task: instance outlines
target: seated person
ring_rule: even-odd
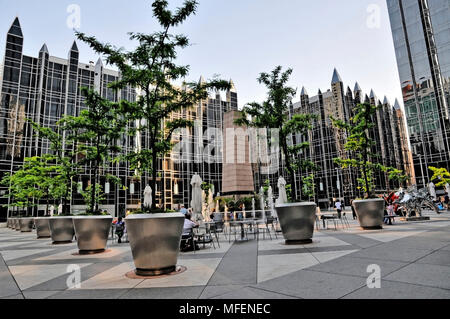
[[[181,245],[181,249],[182,251],[186,251],[193,250],[194,247],[191,246],[194,244],[194,242],[193,238],[191,238],[193,228],[199,228],[199,224],[195,223],[196,222],[191,221],[191,216],[189,213],[185,215],[185,217],[183,231]],[[197,245],[195,244],[195,249],[197,250],[199,249]]]

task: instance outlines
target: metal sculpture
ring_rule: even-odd
[[[404,211],[404,215],[408,217],[421,217],[424,208],[428,208],[434,211],[439,214],[439,211],[434,203],[432,195],[430,195],[428,189],[424,188],[418,190],[416,185],[414,185],[405,190],[401,189],[394,195],[397,197],[393,202],[394,205],[398,205],[397,211]]]

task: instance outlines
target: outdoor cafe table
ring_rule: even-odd
[[[245,238],[245,232],[244,225],[249,225],[253,226],[256,225],[257,221],[253,219],[249,219],[247,220],[242,220],[234,221],[230,221],[230,224],[233,224],[240,225],[241,229],[241,238],[238,240],[236,241],[244,241],[249,240]]]
[[[320,212],[322,213],[317,213],[316,215],[319,219],[321,218],[323,223],[323,227],[324,229],[326,228],[325,221],[327,219],[334,219],[338,218],[338,213],[336,212]]]

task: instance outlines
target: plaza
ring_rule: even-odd
[[[329,224],[327,230],[316,224],[313,243],[305,245],[285,245],[282,233],[272,232],[270,236],[256,238],[250,233],[246,242],[235,241],[234,234],[230,239],[219,233],[220,246],[207,244],[198,251],[180,253],[177,264],[185,270],[177,274],[146,279],[128,276],[135,269],[129,243],[118,244],[111,236],[105,253],[93,255],[78,255],[77,243],[53,245],[50,239],[36,239],[36,233],[22,233],[6,228],[0,228],[0,297],[10,299],[140,299],[290,299],[294,298],[317,299],[378,299],[445,299],[450,297],[450,216],[448,212],[438,214],[426,210],[422,215],[430,217],[430,221],[416,222],[396,221],[391,225],[384,225],[382,230],[362,230],[356,220],[349,219],[349,227]],[[380,288],[369,288],[367,281],[372,272],[367,267],[379,266],[381,276]],[[79,269],[80,287],[68,288],[75,269]]]

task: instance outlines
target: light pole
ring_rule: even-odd
[[[337,181],[336,185],[338,189],[338,196],[339,196],[338,198],[340,202],[341,199],[341,186],[339,173],[339,169],[337,167],[336,169],[337,177]]]
[[[422,179],[423,187],[426,187],[424,174],[423,170],[422,159],[422,154],[419,154],[419,158],[421,171]]]

